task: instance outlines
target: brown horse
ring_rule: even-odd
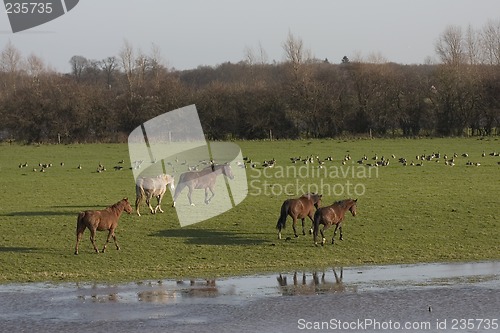
[[[177,197],[185,187],[188,187],[188,197],[190,205],[194,206],[191,197],[193,189],[205,189],[205,204],[209,204],[215,194],[214,190],[217,176],[222,174],[231,179],[235,179],[230,165],[226,163],[227,164],[214,164],[205,168],[200,171],[190,171],[181,174],[179,180],[173,199],[173,207],[175,207]],[[209,191],[211,192],[211,196],[209,198]]]
[[[293,228],[295,237],[298,237],[296,229],[296,222],[298,218],[302,220],[302,232],[305,236],[305,218],[309,217],[312,223],[313,219],[315,208],[318,209],[321,203],[322,195],[313,193],[309,193],[301,196],[301,197],[293,199],[288,199],[283,202],[280,212],[280,216],[277,222],[276,228],[278,229],[278,239],[281,239],[281,231],[286,225],[286,220],[288,215],[292,217],[293,221]],[[312,233],[312,227],[311,230]]]
[[[356,211],[357,199],[346,199],[341,201],[338,201],[329,206],[323,207],[319,209],[315,212],[314,219],[314,229],[313,236],[315,245],[317,245],[317,241],[318,231],[322,232],[321,233],[322,237],[322,244],[323,246],[326,240],[324,235],[324,231],[328,229],[331,225],[335,224],[334,234],[332,238],[332,244],[334,244],[334,238],[336,235],[338,229],[340,229],[340,235],[339,240],[343,240],[342,229],[342,225],[346,211],[350,211],[353,217],[356,215]],[[323,229],[319,230],[320,223],[324,225]]]
[[[76,256],[78,253],[78,246],[82,236],[87,227],[90,231],[90,240],[96,253],[100,253],[95,242],[95,235],[96,231],[103,231],[107,230],[109,231],[106,242],[102,250],[104,254],[107,244],[112,236],[117,250],[120,249],[114,232],[117,226],[119,217],[120,217],[123,211],[126,211],[129,215],[133,210],[127,198],[124,198],[115,204],[102,210],[89,210],[79,213],[77,220],[75,254]]]
[[[140,204],[144,197],[146,198],[146,202],[152,214],[154,214],[158,211],[162,213],[161,204],[162,199],[166,191],[167,186],[170,186],[171,191],[175,189],[174,178],[170,175],[166,174],[162,174],[154,178],[144,177],[139,177],[136,182],[136,197],[135,206],[137,215],[140,216],[139,208]],[[153,197],[157,197],[157,206],[153,209],[150,202]]]

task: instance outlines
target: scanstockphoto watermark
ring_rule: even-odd
[[[249,175],[249,195],[258,196],[262,195],[271,196],[285,195],[290,196],[300,193],[320,193],[324,195],[340,197],[342,196],[357,197],[366,194],[366,180],[379,177],[379,168],[359,165],[326,166],[321,168],[306,165],[298,166],[278,166],[271,168],[265,168],[261,169],[255,168],[250,170]]]
[[[333,318],[328,321],[308,321],[304,319],[299,319],[297,322],[297,327],[299,330],[312,331],[319,330],[323,331],[327,330],[336,331],[397,331],[401,330],[416,331],[427,331],[433,328],[431,321],[413,321],[403,322],[391,320],[378,320],[374,318],[370,318],[345,321]]]

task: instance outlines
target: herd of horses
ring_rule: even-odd
[[[324,232],[335,224],[334,234],[330,243],[334,244],[337,231],[340,231],[339,240],[343,240],[342,227],[345,215],[347,211],[351,212],[352,216],[356,216],[357,199],[347,199],[335,202],[329,206],[321,207],[321,203],[322,195],[314,193],[307,193],[298,198],[290,199],[285,200],[282,205],[276,227],[278,231],[278,239],[281,239],[281,231],[286,225],[286,221],[289,215],[293,221],[292,225],[295,237],[298,237],[296,226],[297,219],[301,219],[302,223],[302,233],[306,236],[305,227],[305,218],[307,217],[311,220],[312,224],[310,231],[313,236],[314,245],[318,245],[317,241],[318,233],[321,233],[322,239],[321,245],[325,244],[326,240]],[[320,225],[324,226],[320,230]]]
[[[177,198],[185,188],[188,188],[188,197],[190,205],[194,205],[191,197],[193,189],[205,189],[205,204],[209,204],[215,195],[215,187],[217,176],[223,175],[230,179],[234,179],[230,164],[213,164],[200,171],[189,171],[180,175],[177,188],[173,177],[167,174],[163,174],[156,177],[139,177],[136,182],[136,192],[135,209],[138,216],[140,216],[139,207],[144,198],[151,213],[164,212],[161,208],[161,201],[168,188],[174,191],[172,207],[175,207]],[[342,225],[346,211],[350,211],[352,216],[356,216],[356,209],[357,199],[348,199],[334,202],[332,205],[321,207],[322,194],[308,193],[296,198],[285,200],[281,206],[280,215],[276,227],[278,231],[278,238],[281,239],[281,230],[285,227],[288,216],[292,217],[294,236],[298,237],[296,226],[297,219],[302,219],[302,232],[305,236],[305,218],[307,217],[313,222],[310,231],[313,235],[314,244],[317,245],[318,233],[321,233],[322,239],[321,245],[324,245],[326,240],[324,232],[333,225],[336,225],[332,239],[332,245],[338,229],[340,233],[339,239],[343,240]],[[131,215],[133,209],[127,197],[102,210],[88,210],[79,213],[77,218],[75,255],[77,255],[79,243],[85,230],[90,229],[90,240],[96,253],[100,253],[95,242],[96,231],[109,231],[102,252],[106,250],[107,245],[112,237],[117,250],[120,249],[116,239],[115,231],[117,227],[119,218],[124,211]],[[158,201],[154,209],[151,204],[153,197]],[[322,223],[323,228],[319,230]]]

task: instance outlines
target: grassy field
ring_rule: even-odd
[[[171,204],[171,197],[166,195],[163,206],[165,213],[156,215],[146,214],[146,207],[142,207],[143,216],[123,215],[116,233],[122,249],[117,252],[111,244],[105,254],[93,254],[87,230],[80,246],[80,255],[74,256],[76,215],[80,210],[104,208],[126,196],[135,200],[134,180],[129,166],[127,144],[48,145],[36,146],[0,145],[0,283],[39,281],[108,281],[113,282],[173,278],[204,278],[270,272],[319,269],[327,267],[373,264],[466,261],[500,259],[500,230],[499,205],[500,157],[489,156],[489,152],[500,151],[500,141],[495,138],[475,139],[447,138],[431,139],[319,140],[257,142],[235,142],[241,147],[243,155],[254,161],[277,159],[276,167],[264,170],[259,163],[255,169],[248,168],[249,195],[240,205],[221,215],[200,223],[181,228]],[[358,213],[357,217],[347,216],[344,228],[344,241],[331,245],[315,247],[310,234],[294,239],[289,219],[282,240],[278,240],[275,227],[281,204],[285,199],[308,190],[317,190],[324,195],[323,206],[352,195],[358,198]],[[290,157],[333,156],[320,170],[317,164],[291,163]],[[389,166],[374,168],[358,165],[357,161],[366,154],[368,159],[365,163],[373,163],[372,156],[384,157],[390,161]],[[416,155],[427,155],[440,152],[441,158],[423,162],[423,166],[411,166],[411,161],[417,164]],[[454,153],[458,154],[453,167],[445,165],[444,153],[451,159]],[[97,233],[97,243],[101,248],[107,234]],[[113,166],[125,159],[124,170],[114,171]],[[41,173],[39,163],[54,164]],[[397,162],[400,156],[408,159],[408,167]],[[95,172],[100,162],[108,169],[104,172]],[[347,154],[353,158],[342,165],[341,161]],[[482,164],[478,166],[465,165],[469,161]],[[328,230],[327,237],[331,238],[333,230]],[[20,168],[26,161],[29,166]]]

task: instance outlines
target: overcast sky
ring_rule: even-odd
[[[12,33],[5,10],[0,11],[0,51],[10,41],[25,57],[34,53],[55,69],[62,72],[70,72],[69,59],[74,55],[80,55],[90,59],[100,60],[110,56],[118,56],[126,40],[136,49],[149,55],[153,43],[159,48],[165,65],[179,69],[189,69],[204,65],[214,66],[228,61],[235,62],[245,59],[245,48],[257,50],[260,44],[265,51],[270,62],[284,60],[283,44],[289,32],[301,39],[314,56],[320,59],[328,58],[332,62],[339,62],[344,55],[351,58],[358,54],[366,56],[372,53],[381,53],[387,60],[399,63],[424,63],[427,57],[435,57],[434,42],[448,25],[459,25],[465,28],[470,24],[476,28],[481,28],[489,19],[500,20],[500,0],[265,0],[163,0],[80,0],[79,4],[65,15],[45,24],[23,32]]]

